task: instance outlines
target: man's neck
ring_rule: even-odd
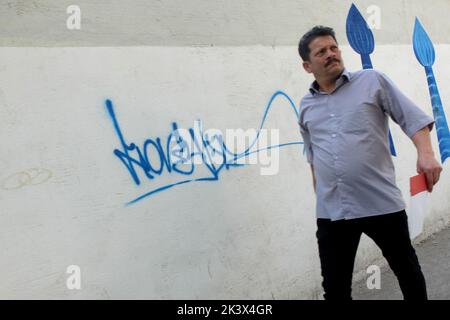
[[[322,80],[317,80],[317,82],[321,91],[328,93],[330,93],[335,89],[336,85],[336,80],[330,80],[326,81]]]
[[[338,75],[330,78],[320,78],[316,79],[317,82],[321,91],[328,93],[330,93],[335,90],[337,81],[341,75],[343,71]]]

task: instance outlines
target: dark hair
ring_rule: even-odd
[[[322,36],[331,36],[336,42],[337,43],[334,30],[332,28],[318,25],[314,27],[306,33],[304,34],[300,40],[298,50],[299,54],[303,60],[304,61],[308,61],[309,59],[310,50],[309,45],[315,38]]]

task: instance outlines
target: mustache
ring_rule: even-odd
[[[326,63],[325,67],[329,66],[330,64],[334,62],[339,62],[337,63],[341,62],[337,59],[334,58],[330,60]]]

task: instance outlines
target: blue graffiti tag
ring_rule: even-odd
[[[244,166],[238,160],[260,151],[292,145],[301,145],[303,141],[297,141],[274,145],[250,151],[257,141],[269,111],[274,101],[278,97],[286,99],[298,118],[298,112],[291,98],[285,92],[277,91],[271,97],[265,109],[261,123],[255,138],[248,148],[240,153],[235,153],[229,150],[221,134],[215,134],[210,137],[203,133],[201,122],[197,121],[195,127],[188,129],[189,137],[180,135],[176,121],[172,125],[172,130],[163,145],[161,138],[151,139],[146,139],[141,148],[132,142],[127,144],[115,114],[112,100],[106,100],[106,108],[110,116],[122,148],[116,148],[113,152],[120,160],[128,171],[136,185],[140,185],[141,178],[137,171],[143,173],[150,181],[166,173],[174,172],[187,177],[194,173],[195,167],[193,159],[198,156],[208,171],[208,176],[183,180],[151,190],[126,203],[126,205],[133,204],[147,197],[176,186],[193,182],[204,181],[218,181],[219,173],[224,169],[228,170],[233,167]],[[149,154],[155,154],[158,156],[150,160]]]

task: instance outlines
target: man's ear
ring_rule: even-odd
[[[312,71],[310,63],[308,61],[304,61],[302,64],[303,67],[307,73],[312,73]]]

